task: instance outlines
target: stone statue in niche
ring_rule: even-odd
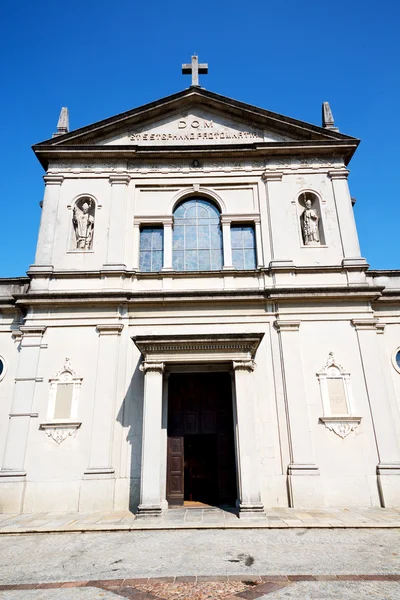
[[[89,250],[92,248],[95,218],[94,217],[94,204],[91,198],[85,198],[78,200],[73,209],[73,215],[72,220],[76,241],[76,250]]]
[[[300,218],[303,238],[304,245],[315,245],[320,244],[319,229],[319,217],[316,211],[312,207],[312,202],[305,194],[303,195],[305,208]]]

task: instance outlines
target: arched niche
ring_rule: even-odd
[[[325,245],[325,238],[322,215],[320,198],[317,194],[311,191],[304,191],[299,194],[298,200],[300,216],[299,221],[302,242],[304,246],[309,247]]]
[[[93,250],[93,246],[96,214],[96,201],[91,195],[82,195],[75,199],[72,206],[72,223],[70,241],[70,249],[75,251],[82,252]]]

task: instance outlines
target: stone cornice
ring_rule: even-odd
[[[144,363],[150,363],[215,362],[231,361],[246,364],[247,369],[252,363],[258,347],[264,335],[264,333],[222,334],[209,334],[166,336],[161,335],[135,336],[131,338],[144,357]]]
[[[50,147],[52,146],[36,146],[34,150],[43,167],[47,169],[50,162],[69,160],[90,161],[94,159],[147,159],[157,160],[174,159],[191,159],[195,158],[200,161],[212,158],[230,158],[237,160],[244,157],[248,158],[255,157],[261,158],[275,156],[280,157],[284,154],[288,156],[315,156],[320,157],[342,156],[347,164],[355,150],[358,142],[347,140],[307,141],[293,142],[263,142],[240,144],[213,144],[186,146],[146,146],[140,147],[136,145],[97,145]]]
[[[193,290],[122,290],[108,291],[103,290],[91,291],[51,292],[47,291],[13,295],[17,306],[25,306],[59,304],[80,304],[85,303],[89,300],[101,304],[135,303],[148,302],[154,303],[167,302],[213,302],[230,300],[235,301],[253,301],[258,302],[268,300],[289,303],[304,299],[330,302],[334,299],[342,299],[349,302],[362,300],[371,301],[378,300],[381,296],[383,288],[362,285],[356,286],[283,287],[275,286],[275,287],[239,289],[222,289],[218,290],[209,288]],[[235,276],[235,271],[229,271],[229,276]],[[239,276],[244,277],[245,273],[237,272]],[[254,270],[248,274],[254,276]],[[219,277],[227,273],[219,273]],[[166,275],[155,274],[160,277]],[[197,277],[199,273],[193,273]],[[176,273],[172,272],[175,278]]]

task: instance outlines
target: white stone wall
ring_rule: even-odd
[[[101,165],[91,170],[77,163],[66,165],[51,165],[48,172],[42,219],[35,266],[51,265],[55,271],[98,271],[111,264],[117,264],[129,270],[138,269],[138,233],[134,225],[172,217],[174,206],[187,195],[205,195],[219,203],[222,213],[232,217],[232,222],[240,222],[241,216],[260,218],[258,264],[268,267],[271,262],[289,261],[294,266],[340,266],[343,259],[357,259],[360,254],[346,178],[338,179],[340,173],[347,173],[342,165],[322,163],[306,165],[283,165],[280,171],[270,165],[265,169],[247,167],[235,168],[233,163],[218,171],[204,168],[187,173],[173,162],[159,173],[145,168],[134,169],[129,162],[115,166]],[[72,225],[73,208],[77,199],[87,194],[96,204],[93,250],[74,251],[74,235]],[[303,210],[298,198],[304,192],[313,192],[318,200],[325,242],[318,246],[304,246],[301,233],[300,216]],[[307,282],[307,277],[300,273],[295,277],[301,277],[300,286]],[[49,282],[34,282],[38,286],[46,286]],[[139,287],[149,286],[148,282],[140,281]],[[337,274],[334,282],[339,282],[342,278]],[[338,215],[343,215],[339,226]]]
[[[138,506],[142,452],[143,374],[139,369],[141,355],[130,337],[140,335],[263,333],[252,378],[255,401],[255,435],[262,502],[267,506],[294,506],[351,505],[380,505],[376,473],[378,462],[395,463],[398,457],[393,438],[386,446],[382,437],[382,419],[400,435],[400,375],[391,364],[393,351],[400,346],[399,306],[371,306],[371,298],[341,295],[267,300],[269,289],[283,287],[331,287],[366,284],[347,182],[341,162],[283,160],[273,164],[267,161],[206,162],[195,170],[178,161],[165,166],[131,162],[105,165],[51,164],[48,174],[36,259],[31,274],[30,293],[55,292],[59,295],[32,304],[25,317],[24,328],[43,328],[42,338],[36,331],[38,359],[32,378],[31,416],[22,461],[26,474],[0,476],[0,511],[13,512],[119,510]],[[177,202],[191,194],[213,198],[232,222],[260,218],[258,271],[197,274],[178,273],[138,274],[138,224],[169,219]],[[355,411],[362,422],[343,438],[319,421],[324,415],[318,373],[331,352],[350,375]],[[41,425],[48,423],[50,382],[63,367],[67,356],[81,383],[76,421],[81,425],[59,443]],[[16,323],[0,312],[0,355],[6,359],[7,374],[0,382],[0,459],[3,464],[15,389],[17,366],[27,353],[10,335]],[[75,199],[88,195],[96,202],[93,251],[72,251],[72,213]],[[325,239],[322,246],[303,247],[298,196],[305,191],[315,193],[319,199]],[[209,291],[208,298],[169,301],[168,292]],[[122,292],[166,292],[162,302],[143,297],[129,303]],[[383,380],[381,422],[376,425],[376,388],[372,384],[374,377]],[[254,291],[253,298],[235,299],[237,290]],[[291,499],[287,491],[289,465],[302,474],[291,475]],[[121,300],[104,299],[104,292],[121,292]],[[224,300],[213,298],[213,293],[233,291]],[[386,325],[383,335],[375,325],[374,316]],[[392,505],[398,488],[395,484],[389,494]],[[160,475],[160,487],[165,490],[165,470]],[[361,333],[352,321],[364,320]],[[343,260],[352,262],[352,271],[343,267]],[[83,295],[80,302],[72,297],[73,292]],[[391,276],[374,282],[387,284]],[[162,459],[167,453],[163,436]]]
[[[113,310],[93,315],[83,309],[74,312],[56,309],[54,315],[38,316],[40,323],[47,322],[38,368],[38,376],[44,380],[36,385],[33,409],[39,416],[31,420],[25,463],[27,473],[22,511],[26,512],[50,510],[107,510],[137,505],[140,474],[143,389],[143,374],[139,371],[140,355],[130,336],[147,334],[222,333],[261,332],[265,334],[256,356],[256,368],[253,375],[256,404],[256,440],[263,502],[265,506],[287,506],[286,473],[290,458],[287,405],[282,377],[282,361],[274,315],[257,302],[242,306],[214,307],[205,311],[201,304],[160,312],[157,307],[131,311],[130,316],[119,319],[125,325],[119,338],[120,345],[116,391],[113,402],[112,463],[115,472],[112,476],[86,479],[84,473],[88,466],[95,404],[105,402],[97,388],[99,336],[96,326],[99,322],[112,322]],[[324,505],[379,505],[375,471],[378,462],[371,417],[355,329],[346,315],[305,314],[303,306],[299,331],[303,380],[294,385],[303,385],[306,393],[309,429],[303,433],[310,436],[316,463],[320,471],[318,478]],[[321,394],[316,373],[323,365],[330,351],[334,351],[338,360],[350,373],[356,413],[363,419],[357,429],[343,439],[318,421],[323,414]],[[78,376],[83,377],[79,402],[78,419],[82,424],[75,434],[58,444],[38,427],[48,419],[49,381],[61,368],[67,355]],[[5,418],[10,403],[12,372],[2,383],[8,386],[8,397],[2,407]],[[5,355],[14,346],[10,345],[0,350]],[[114,357],[109,355],[110,377]],[[1,437],[4,445],[5,427]]]

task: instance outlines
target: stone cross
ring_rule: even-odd
[[[192,74],[192,82],[191,87],[199,87],[199,74],[208,74],[208,63],[201,63],[199,64],[197,55],[192,55],[190,64],[182,64],[182,74]]]

